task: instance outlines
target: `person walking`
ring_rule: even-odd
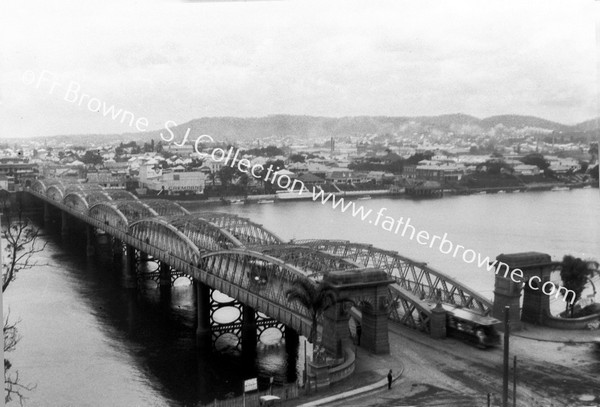
[[[392,389],[391,388],[393,376],[392,375],[392,370],[390,369],[387,376],[388,382],[388,390]]]

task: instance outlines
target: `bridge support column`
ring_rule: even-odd
[[[114,262],[118,262],[120,264],[123,259],[123,244],[120,240],[113,237],[111,237],[111,251],[113,259]]]
[[[117,264],[123,272],[122,279],[124,286],[128,288],[135,288],[138,282],[137,275],[137,268],[135,254],[135,248],[120,241],[121,248],[120,246],[118,250],[120,254],[115,253],[115,257],[113,257],[113,260],[116,260]]]
[[[376,269],[366,269],[355,271],[334,271],[327,274],[324,279],[336,287],[341,298],[353,299],[355,303],[362,304],[361,341],[361,346],[376,354],[382,354],[389,353],[388,324],[389,305],[388,300],[388,286],[392,281],[385,271]],[[336,355],[338,350],[344,346],[345,341],[349,341],[349,334],[348,317],[342,324],[342,309],[343,305],[338,303],[326,313],[324,328],[324,341],[329,342],[329,350],[333,350]],[[335,334],[327,334],[331,331]]]
[[[440,302],[432,309],[432,311],[430,322],[430,333],[431,337],[435,339],[439,339],[446,338],[447,334],[446,330],[447,320],[447,312],[442,306]]]
[[[44,202],[43,205],[43,217],[44,225],[46,228],[50,225],[51,221],[51,211],[50,204],[46,202]]]
[[[550,311],[549,296],[543,293],[541,289],[544,283],[550,281],[551,274],[554,264],[548,254],[536,252],[524,252],[526,253],[504,254],[497,256],[498,263],[505,263],[508,267],[496,265],[497,270],[494,294],[493,316],[499,319],[503,318],[503,310],[506,305],[510,306],[510,316],[511,330],[521,329],[521,321],[537,324],[543,324]],[[522,314],[520,310],[520,302],[521,288],[524,283],[524,293]],[[536,277],[530,284],[539,290],[530,289],[529,280]],[[513,280],[523,281],[523,284],[512,281],[510,277],[514,272]]]
[[[285,326],[285,330],[284,334],[285,342],[286,353],[288,356],[287,364],[286,377],[288,382],[295,382],[297,379],[297,374],[296,369],[298,357],[299,337],[298,333],[295,330],[288,326]]]
[[[384,310],[374,310],[367,306],[362,313],[362,323],[361,346],[376,354],[385,354],[389,353],[388,324],[388,312]]]
[[[504,310],[507,305],[510,309],[510,327],[513,332],[522,328],[521,323],[521,311],[520,307],[521,283],[515,283],[511,278],[511,274],[515,280],[517,275],[513,275],[522,263],[522,258],[525,253],[519,254],[512,254],[506,255],[502,254],[496,257],[497,262],[494,291],[493,316],[502,321],[504,320]]]
[[[197,325],[196,332],[197,346],[200,348],[208,348],[212,347],[211,340],[212,331],[211,333],[210,312],[210,287],[199,281],[195,280],[193,282],[196,294],[197,316]]]
[[[95,237],[94,230],[92,226],[86,226],[86,254],[88,257],[92,257],[94,255],[95,251]]]
[[[256,310],[252,307],[245,305],[243,307],[242,332],[242,349],[243,353],[249,356],[254,354],[256,350],[257,342]]]
[[[349,346],[351,342],[349,327],[349,314],[344,311],[343,304],[339,303],[325,310],[324,317],[323,332],[322,343],[326,350],[337,358],[343,357],[344,353],[343,350],[345,346]]]
[[[551,281],[552,265],[537,265],[531,268],[524,268],[526,284],[524,290],[523,306],[521,318],[522,321],[537,324],[544,324],[546,320],[546,316],[550,315],[550,296],[543,293],[542,288],[546,282]],[[535,276],[539,277],[541,281],[537,282],[537,278],[531,282],[531,285],[539,289],[535,290],[529,287],[529,280]],[[549,264],[551,260],[549,255],[547,255],[547,261]],[[571,296],[566,299],[570,300]]]
[[[163,262],[160,263],[159,274],[159,282],[161,289],[166,288],[170,289],[171,285],[171,269],[169,265]]]
[[[61,237],[64,239],[68,238],[68,237],[71,233],[71,229],[69,219],[69,215],[66,211],[61,211]]]

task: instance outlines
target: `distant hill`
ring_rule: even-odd
[[[580,131],[594,131],[600,129],[600,117],[597,117],[597,118],[585,121],[576,125],[575,127]]]
[[[572,131],[574,127],[565,125],[555,122],[531,116],[511,115],[500,115],[486,118],[481,120],[481,125],[485,128],[490,128],[500,124],[506,127],[510,127],[518,129],[520,128],[531,127],[560,131]]]
[[[552,131],[571,132],[591,131],[599,128],[596,120],[591,120],[572,126],[565,125],[538,117],[517,115],[499,115],[482,119],[472,116],[458,113],[445,115],[405,117],[401,116],[360,116],[333,118],[329,117],[285,115],[273,115],[262,117],[205,117],[189,121],[171,129],[180,141],[189,127],[192,141],[199,135],[206,134],[213,136],[216,140],[231,141],[262,139],[270,137],[288,137],[302,140],[306,138],[391,133],[409,135],[435,131],[444,132],[452,131],[456,134],[480,134],[500,125],[511,129],[538,128]],[[84,136],[89,143],[91,136],[99,143],[104,143],[133,140],[140,141],[159,140],[161,131],[166,139],[171,135],[165,128],[142,133],[128,133],[124,134],[55,136],[51,137],[60,142],[81,143]]]

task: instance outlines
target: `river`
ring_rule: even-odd
[[[105,261],[89,261],[78,242],[63,243],[58,235],[47,234],[41,238],[49,244],[43,253],[36,255],[39,267],[20,273],[4,295],[4,309],[10,308],[11,318],[20,319],[19,328],[22,339],[14,353],[8,355],[23,382],[36,384],[38,388],[28,393],[27,406],[154,406],[205,403],[231,392],[240,393],[243,379],[257,376],[263,380],[271,376],[290,379],[301,370],[289,365],[284,346],[259,346],[255,364],[244,364],[236,353],[200,353],[194,349],[194,309],[192,291],[186,286],[174,288],[170,303],[161,302],[158,289],[136,289],[127,284],[121,272]],[[459,244],[491,258],[501,253],[536,251],[547,253],[559,261],[566,253],[580,257],[600,259],[600,204],[598,189],[467,196],[450,196],[434,200],[420,200],[380,198],[356,202],[376,212],[385,206],[387,216],[409,218],[412,225],[431,234],[444,235],[455,244]],[[379,227],[316,202],[299,201],[293,202],[212,207],[207,209],[235,213],[262,224],[285,240],[311,238],[343,239],[372,244],[423,262],[457,279],[491,299],[493,287],[493,274],[404,237],[387,232]],[[202,210],[201,206],[186,203],[193,210]]]

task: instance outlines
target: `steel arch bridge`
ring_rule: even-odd
[[[285,293],[297,278],[308,279],[307,274],[280,259],[249,249],[252,244],[282,244],[282,240],[272,233],[246,218],[228,214],[210,213],[195,216],[176,203],[164,200],[152,200],[144,201],[133,199],[126,193],[115,193],[104,189],[71,187],[59,182],[43,180],[33,183],[29,192],[49,204],[93,227],[104,231],[113,237],[167,265],[172,269],[189,276],[277,320],[304,335],[309,335],[311,322],[306,310],[296,303],[291,304],[287,301]]]
[[[450,277],[426,265],[401,255],[396,252],[377,248],[370,245],[341,240],[306,239],[293,241],[296,244],[311,247],[317,250],[344,258],[357,263],[362,267],[371,267],[385,270],[396,282],[390,286],[391,303],[395,305],[389,317],[404,324],[420,330],[429,331],[429,322],[431,314],[431,305],[439,300],[443,302],[474,310],[484,315],[489,315],[492,311],[492,302]]]
[[[394,252],[376,248],[370,245],[340,240],[297,240],[287,243],[261,225],[236,215],[216,212],[192,214],[176,203],[165,200],[140,200],[126,191],[105,189],[96,185],[77,184],[56,180],[38,180],[32,184],[29,191],[34,196],[95,228],[102,230],[122,242],[219,291],[307,335],[310,330],[310,322],[305,310],[299,306],[288,302],[285,293],[295,280],[301,278],[316,282],[332,271],[345,271],[352,273],[374,268],[386,271],[395,281],[389,288],[390,318],[417,329],[428,331],[432,302],[437,300],[477,311],[485,316],[491,312],[491,302],[454,279],[421,263]]]

